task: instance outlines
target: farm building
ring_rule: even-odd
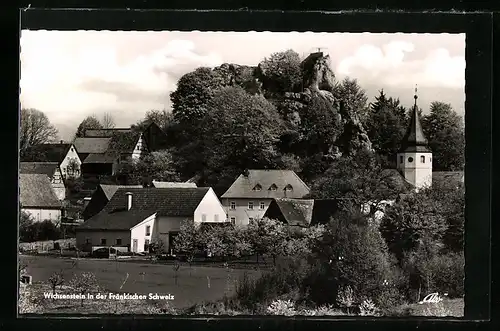
[[[299,199],[309,194],[310,190],[308,186],[300,179],[294,171],[288,170],[260,170],[252,169],[239,176],[226,192],[221,197],[229,219],[232,223],[245,226],[253,219],[262,218],[272,200],[276,198],[290,198]]]
[[[133,252],[140,252],[147,251],[151,242],[160,242],[167,252],[173,250],[172,239],[179,233],[181,222],[185,220],[190,220],[196,223],[221,223],[226,222],[226,215],[223,207],[212,189],[207,187],[185,188],[151,188],[119,188],[103,210],[89,219],[77,229],[77,247],[87,250],[97,246],[115,246],[124,247]]]
[[[48,176],[50,180],[53,189],[58,199],[62,201],[66,198],[66,189],[63,176],[61,171],[57,162],[20,162],[20,174],[44,174]]]
[[[81,174],[81,163],[82,163],[75,145],[61,141],[60,143],[41,144],[32,146],[22,153],[20,159],[21,162],[54,162],[58,164],[64,178],[78,178]]]
[[[47,220],[58,222],[61,220],[62,212],[62,205],[55,193],[50,180],[48,176],[44,174],[20,174],[20,183],[19,187],[20,191],[20,204],[21,210],[31,215],[34,221],[39,222]]]

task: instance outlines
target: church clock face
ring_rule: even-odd
[[[412,163],[413,162],[413,158],[411,157],[409,157],[408,160],[409,163]]]

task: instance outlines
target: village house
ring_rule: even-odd
[[[246,226],[251,220],[262,218],[272,200],[276,198],[293,198],[297,199],[302,198],[309,194],[310,190],[308,186],[300,179],[294,171],[288,170],[258,170],[254,169],[247,171],[239,176],[226,192],[221,197],[229,220],[236,225]]]
[[[207,187],[173,188],[150,188],[119,188],[103,210],[89,219],[77,229],[76,241],[78,247],[87,250],[97,247],[116,247],[138,253],[148,251],[150,244],[154,242],[160,242],[166,251],[170,253],[173,249],[173,239],[180,232],[181,221],[189,220],[199,224],[208,223],[226,223],[225,211],[213,190]]]
[[[138,160],[148,153],[164,148],[166,144],[166,135],[155,123],[151,123],[144,131],[140,132],[130,128],[96,129],[89,129],[84,132],[84,137],[75,138],[74,143],[82,160],[82,171],[85,177],[90,177],[114,175],[118,173],[123,163],[129,160]]]
[[[64,178],[78,178],[81,174],[81,165],[82,163],[77,150],[74,144],[61,142],[59,143],[41,144],[32,146],[22,153],[20,159],[21,162],[53,162],[57,163]]]
[[[57,162],[20,162],[20,174],[43,174],[48,176],[50,180],[53,189],[58,199],[62,201],[66,199],[66,189],[63,176],[61,171]]]
[[[46,174],[40,174],[34,173],[26,174],[20,173],[19,189],[20,205],[21,211],[25,212],[31,216],[35,222],[41,222],[47,220],[57,223],[61,220],[62,214],[62,205],[55,193],[50,180]]]
[[[85,221],[95,215],[102,210],[111,199],[116,192],[120,188],[142,188],[144,185],[117,185],[99,184],[97,188],[93,193],[91,197],[84,198],[84,211],[82,212],[82,216]],[[195,183],[171,182],[166,182],[156,181],[152,180],[152,187],[159,188],[168,188],[172,187],[183,188],[193,188],[197,187]]]

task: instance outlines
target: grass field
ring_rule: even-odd
[[[46,284],[51,275],[57,271],[62,271],[65,279],[69,281],[73,276],[86,272],[93,272],[104,292],[121,293],[136,293],[140,295],[147,295],[152,292],[161,295],[171,294],[176,298],[168,303],[176,308],[185,308],[204,301],[214,301],[234,293],[236,283],[246,271],[249,277],[255,278],[260,276],[260,272],[256,270],[229,269],[214,267],[181,265],[177,273],[177,283],[176,285],[174,266],[170,265],[134,262],[117,262],[104,259],[79,259],[74,266],[76,259],[38,256],[20,256],[20,262],[27,265],[27,273],[32,276],[34,285]],[[37,295],[43,295],[43,290],[41,290]],[[63,288],[59,293],[65,293]]]

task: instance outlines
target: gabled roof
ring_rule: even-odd
[[[131,210],[129,211],[122,211],[109,214],[109,213],[102,211],[92,217],[76,228],[78,231],[93,230],[113,230],[117,231],[122,230],[129,230],[155,213],[151,211],[137,210]]]
[[[42,174],[46,175],[50,178],[52,178],[59,167],[59,164],[56,162],[20,162],[20,173],[23,174]]]
[[[106,212],[111,213],[121,211],[127,207],[127,199],[126,192],[132,193],[132,206],[131,210],[146,210],[156,212],[158,216],[185,217],[192,217],[195,210],[210,189],[207,187],[199,187],[195,188],[119,188],[108,203],[104,209]]]
[[[142,185],[115,185],[99,184],[100,187],[106,196],[108,200],[112,200],[111,199],[118,189],[123,188],[142,188]]]
[[[298,177],[294,171],[288,170],[249,170],[247,176],[244,174],[240,175],[226,192],[222,196],[222,198],[301,198],[309,193],[310,191],[309,187]],[[293,191],[285,191],[286,185],[290,185],[293,187]],[[262,188],[260,191],[254,190],[254,188],[258,183]],[[269,189],[273,184],[277,186],[277,190],[273,191]]]
[[[152,183],[154,188],[167,188],[174,187],[183,188],[181,187],[188,188],[195,188],[197,187],[196,183],[180,182],[168,182],[154,181],[153,179]]]
[[[333,216],[339,211],[341,199],[298,199],[276,198],[270,204],[263,217],[273,218],[274,217],[285,221],[288,225],[293,226],[306,227],[311,225],[324,224],[328,223]]]
[[[101,153],[105,153],[108,149],[109,144],[112,138],[76,138],[73,142],[75,146],[78,153],[84,154]]]
[[[56,162],[60,164],[64,159],[68,153],[73,144],[65,143],[52,143],[48,144],[41,144],[32,146],[26,150],[21,159],[22,162]]]
[[[415,103],[410,116],[410,121],[405,135],[402,141],[401,146],[399,152],[430,152],[430,149],[428,147],[428,142],[423,132],[418,113],[417,100],[417,95],[414,95]]]
[[[310,199],[297,199],[277,198],[272,201],[268,209],[268,210],[273,207],[273,203],[277,207],[278,207],[283,217],[289,226],[298,226],[305,227],[310,225],[312,219],[314,200]]]
[[[84,164],[99,163],[105,163],[107,164],[112,163],[116,160],[116,156],[111,155],[107,153],[102,153],[104,154],[98,153],[94,153],[90,154],[85,158],[83,162]]]
[[[129,132],[133,130],[130,128],[109,128],[107,129],[89,129],[85,130],[84,135],[84,137],[112,137],[115,132]]]
[[[111,136],[108,148],[107,153],[111,153],[115,154],[120,153],[131,153],[134,149],[138,142],[138,141],[142,134],[143,133],[135,131],[129,130],[131,131],[123,131],[125,132],[118,131],[114,131],[112,136]]]
[[[435,171],[432,173],[433,181],[452,181],[464,183],[464,172],[462,171]]]
[[[55,193],[52,187],[49,177],[44,174],[20,174],[20,183],[19,187],[20,193],[20,203],[23,208],[37,207],[40,208],[61,208],[62,206]]]

